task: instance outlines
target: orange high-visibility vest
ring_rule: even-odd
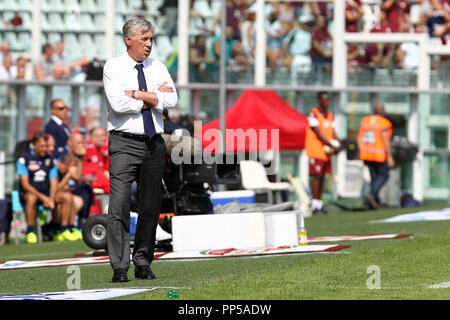
[[[387,156],[386,147],[383,141],[382,137],[383,133],[387,134],[387,138],[390,140],[392,136],[392,126],[391,122],[387,119],[381,116],[377,115],[372,115],[366,117],[362,119],[359,134],[359,138],[361,142],[360,149],[360,159],[365,161],[384,162],[387,160]]]
[[[305,147],[307,155],[310,158],[319,159],[327,161],[330,161],[331,157],[325,152],[324,148],[325,144],[319,139],[313,129],[308,126],[306,134],[306,138]],[[318,129],[325,138],[329,140],[333,139],[333,133],[334,131],[332,126],[333,122],[333,115],[331,112],[327,112],[327,116],[325,118],[321,113],[318,108],[314,108],[310,111],[314,113],[319,122],[319,126]]]

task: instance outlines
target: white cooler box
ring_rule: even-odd
[[[173,251],[209,250],[232,248],[238,249],[251,248],[273,247],[289,245],[298,245],[297,211],[287,211],[283,212],[261,213],[263,212],[243,213],[219,214],[174,216],[172,219],[172,239]]]

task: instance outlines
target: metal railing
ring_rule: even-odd
[[[363,95],[368,99],[360,103],[365,105],[364,110],[350,111],[357,113],[370,113],[370,105],[389,95],[409,97],[403,104],[408,104],[407,110],[417,110],[425,115],[422,120],[419,115],[418,122],[424,122],[434,118],[433,126],[446,126],[439,120],[450,116],[450,110],[446,111],[445,106],[441,108],[445,114],[430,114],[430,103],[419,103],[420,96],[428,96],[445,97],[437,100],[447,101],[450,96],[450,89],[442,88],[421,89],[408,87],[388,87],[354,86],[341,89],[329,86],[284,85],[276,84],[262,87],[249,84],[226,83],[225,88],[226,94],[227,108],[231,107],[241,92],[247,89],[262,90],[272,89],[282,95],[289,95],[293,97],[290,102],[293,107],[302,113],[306,113],[315,101],[315,93],[322,91],[330,91],[332,98],[332,108],[338,125],[343,128],[340,135],[344,137],[349,133],[344,129],[348,127],[349,112],[346,108],[352,94]],[[10,90],[12,97],[8,100],[8,114],[4,105],[0,105],[0,119],[4,122],[10,121],[10,129],[0,133],[0,140],[8,138],[8,143],[0,142],[0,150],[6,151],[6,160],[11,160],[13,149],[16,142],[25,139],[27,134],[28,103],[35,103],[43,126],[50,117],[50,110],[49,103],[54,97],[54,87],[66,87],[70,93],[71,118],[71,123],[78,123],[80,112],[84,99],[83,95],[88,93],[87,89],[93,89],[94,94],[100,97],[98,124],[105,126],[107,119],[107,100],[104,93],[102,81],[87,81],[82,83],[66,81],[30,81],[16,80],[14,81],[0,81],[0,87],[7,86]],[[201,113],[207,106],[203,104],[202,95],[209,92],[217,98],[220,87],[219,83],[190,83],[182,85],[176,84],[180,97],[179,102],[179,108],[181,112],[189,115],[196,119],[202,119]],[[40,87],[43,91],[43,102],[30,101],[26,91],[31,87]],[[429,145],[422,145],[419,156],[426,157],[437,152],[448,153],[450,146],[447,142],[447,149],[436,149]],[[418,119],[410,119],[410,114],[404,113],[408,128],[410,122]],[[426,131],[432,128],[423,123],[420,127]],[[217,117],[218,102],[216,100],[215,112],[212,116]],[[450,136],[450,131],[447,123],[447,129]],[[428,135],[423,131],[421,135]],[[10,170],[6,170],[7,177]],[[8,192],[9,186],[4,188]],[[8,181],[12,178],[5,177]]]

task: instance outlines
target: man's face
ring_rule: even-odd
[[[46,47],[46,50],[45,50],[43,55],[47,58],[45,59],[50,59],[52,56],[54,52],[54,50],[50,45],[47,49]]]
[[[53,104],[52,109],[52,114],[59,118],[59,119],[64,120],[67,116],[68,112],[68,108],[64,101],[60,100],[58,100]]]
[[[319,104],[322,108],[326,110],[329,107],[330,103],[330,98],[328,94],[322,94],[319,98],[318,100]]]
[[[2,44],[0,48],[0,50],[4,56],[9,55],[10,51],[10,45],[6,42],[2,43]]]
[[[70,152],[76,154],[74,155],[78,155],[82,153],[82,150],[84,150],[84,138],[82,134],[78,133],[72,133],[68,140],[68,145]]]
[[[48,142],[43,138],[39,138],[33,145],[33,147],[35,155],[39,158],[46,156],[48,147]]]
[[[92,133],[91,139],[94,145],[98,146],[96,147],[101,147],[104,145],[105,145],[106,138],[106,134],[104,130],[99,128]]]
[[[137,62],[141,62],[148,58],[151,52],[152,47],[154,38],[153,33],[151,30],[145,32],[139,31],[137,32],[132,40],[129,36],[124,37],[128,47],[128,52],[131,57]]]

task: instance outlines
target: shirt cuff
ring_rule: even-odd
[[[156,89],[155,93],[158,99],[158,104],[153,108],[161,112],[163,111],[164,107],[164,93],[161,92],[157,90]]]

